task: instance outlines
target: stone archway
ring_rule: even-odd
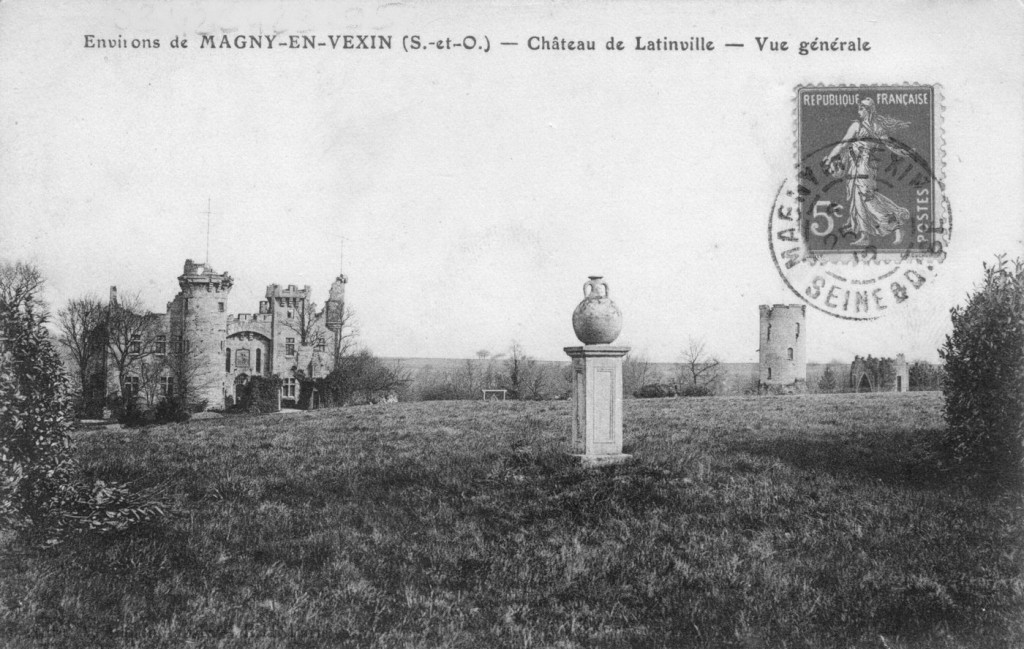
[[[857,391],[860,392],[869,392],[873,391],[871,383],[867,374],[863,373],[858,384]]]

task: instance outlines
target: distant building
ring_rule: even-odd
[[[145,326],[140,329],[124,379],[125,391],[134,397],[152,402],[178,394],[187,387],[188,401],[219,409],[234,402],[242,386],[253,376],[278,376],[283,380],[282,398],[298,399],[298,377],[323,377],[333,369],[336,344],[335,330],[340,332],[347,278],[342,274],[334,280],[324,309],[316,311],[310,297],[310,287],[269,285],[257,313],[228,314],[228,300],[234,279],[227,273],[217,273],[208,265],[187,260],[178,282],[181,291],[167,305],[167,313],[147,315]],[[99,384],[115,388],[123,383],[108,355],[101,368],[105,375]],[[110,309],[118,309],[116,287],[112,287]]]
[[[856,356],[850,368],[849,387],[856,392],[895,392],[900,393],[909,391],[909,367],[903,354],[898,354],[895,360],[891,358],[874,358],[870,355],[866,357]]]
[[[807,363],[806,358],[806,305],[778,305],[760,305],[759,366],[758,391],[772,393],[799,393],[806,392]]]

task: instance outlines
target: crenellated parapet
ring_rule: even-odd
[[[267,287],[266,294],[266,298],[268,302],[279,307],[293,307],[297,306],[302,302],[308,299],[311,293],[311,288],[307,285],[300,289],[295,285],[290,285],[284,286],[276,284],[272,284]]]
[[[227,336],[232,336],[236,334],[247,332],[260,335],[269,339],[272,335],[273,317],[271,314],[241,314],[229,316],[227,320]]]
[[[183,274],[178,278],[179,286],[183,293],[192,294],[205,290],[207,292],[229,292],[233,284],[233,278],[226,272],[217,274],[209,264],[196,263],[189,259],[185,262]]]

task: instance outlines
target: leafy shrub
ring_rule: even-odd
[[[148,494],[131,492],[126,485],[97,480],[91,484],[81,481],[70,482],[59,490],[57,499],[61,515],[54,530],[59,533],[79,532],[86,530],[97,532],[108,532],[123,531],[137,524],[153,522],[165,516],[166,512],[163,503]]]
[[[60,486],[69,480],[73,469],[69,433],[70,402],[67,396],[67,383],[60,360],[49,340],[46,330],[28,302],[23,300],[0,299],[0,428],[0,522],[15,527],[44,519]]]
[[[35,294],[42,286],[41,276],[31,266],[0,263],[0,525],[6,528],[25,529],[31,527],[50,536],[49,543],[59,542],[61,533],[85,529],[125,529],[133,523],[163,515],[162,506],[155,502],[144,502],[133,496],[124,485],[84,481],[74,460],[69,436],[71,407],[63,365],[48,337],[40,304]]]
[[[945,379],[943,383],[947,429],[941,443],[943,453],[956,464],[986,465],[993,470],[1014,472],[1020,468],[1024,459],[1024,322],[1024,260],[1019,259],[1010,264],[1000,255],[994,265],[985,264],[983,285],[969,297],[966,305],[954,307],[951,312],[953,329],[939,353],[945,364]]]
[[[126,398],[122,406],[116,411],[117,422],[127,427],[137,427],[143,425],[146,421],[143,410],[135,400],[131,398]]]
[[[329,373],[327,377],[316,379],[312,382],[318,392],[321,406],[341,406],[351,404],[377,403],[393,400],[398,391],[408,386],[409,380],[406,372],[397,364],[388,364],[367,350],[361,350],[356,353],[342,357],[336,368]]]
[[[79,418],[88,419],[98,419],[102,418],[105,404],[104,393],[104,376],[98,373],[89,377],[89,383],[82,388],[81,394],[76,395],[75,406],[75,416]]]
[[[910,365],[908,371],[909,387],[910,391],[937,390],[941,389],[944,378],[943,367],[920,361],[916,361]]]
[[[667,384],[648,384],[643,386],[634,392],[634,397],[641,398],[656,398],[671,397],[678,396],[675,387]]]
[[[712,387],[707,385],[695,385],[689,384],[682,387],[678,392],[678,396],[687,397],[697,397],[712,396],[714,395],[714,391]]]
[[[158,403],[155,409],[155,419],[157,423],[184,423],[191,419],[192,414],[188,406],[183,399],[172,397],[163,400]]]
[[[319,395],[319,390],[317,384],[317,380],[303,376],[298,379],[298,394],[297,405],[299,409],[310,409],[320,404],[314,403],[314,390]]]
[[[255,414],[275,412],[279,411],[278,398],[282,383],[279,377],[268,377],[252,376],[244,387],[239,402],[239,407],[246,412]]]
[[[827,393],[835,392],[838,386],[838,381],[834,371],[832,370],[831,366],[826,365],[825,369],[818,382],[818,389],[820,392]]]

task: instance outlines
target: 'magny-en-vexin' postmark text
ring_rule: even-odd
[[[932,279],[945,256],[951,230],[951,216],[937,163],[941,162],[938,87],[929,85],[798,87],[796,98],[796,168],[780,188],[769,219],[770,246],[774,262],[787,286],[813,307],[841,318],[872,319],[882,316],[886,310],[909,299]]]

